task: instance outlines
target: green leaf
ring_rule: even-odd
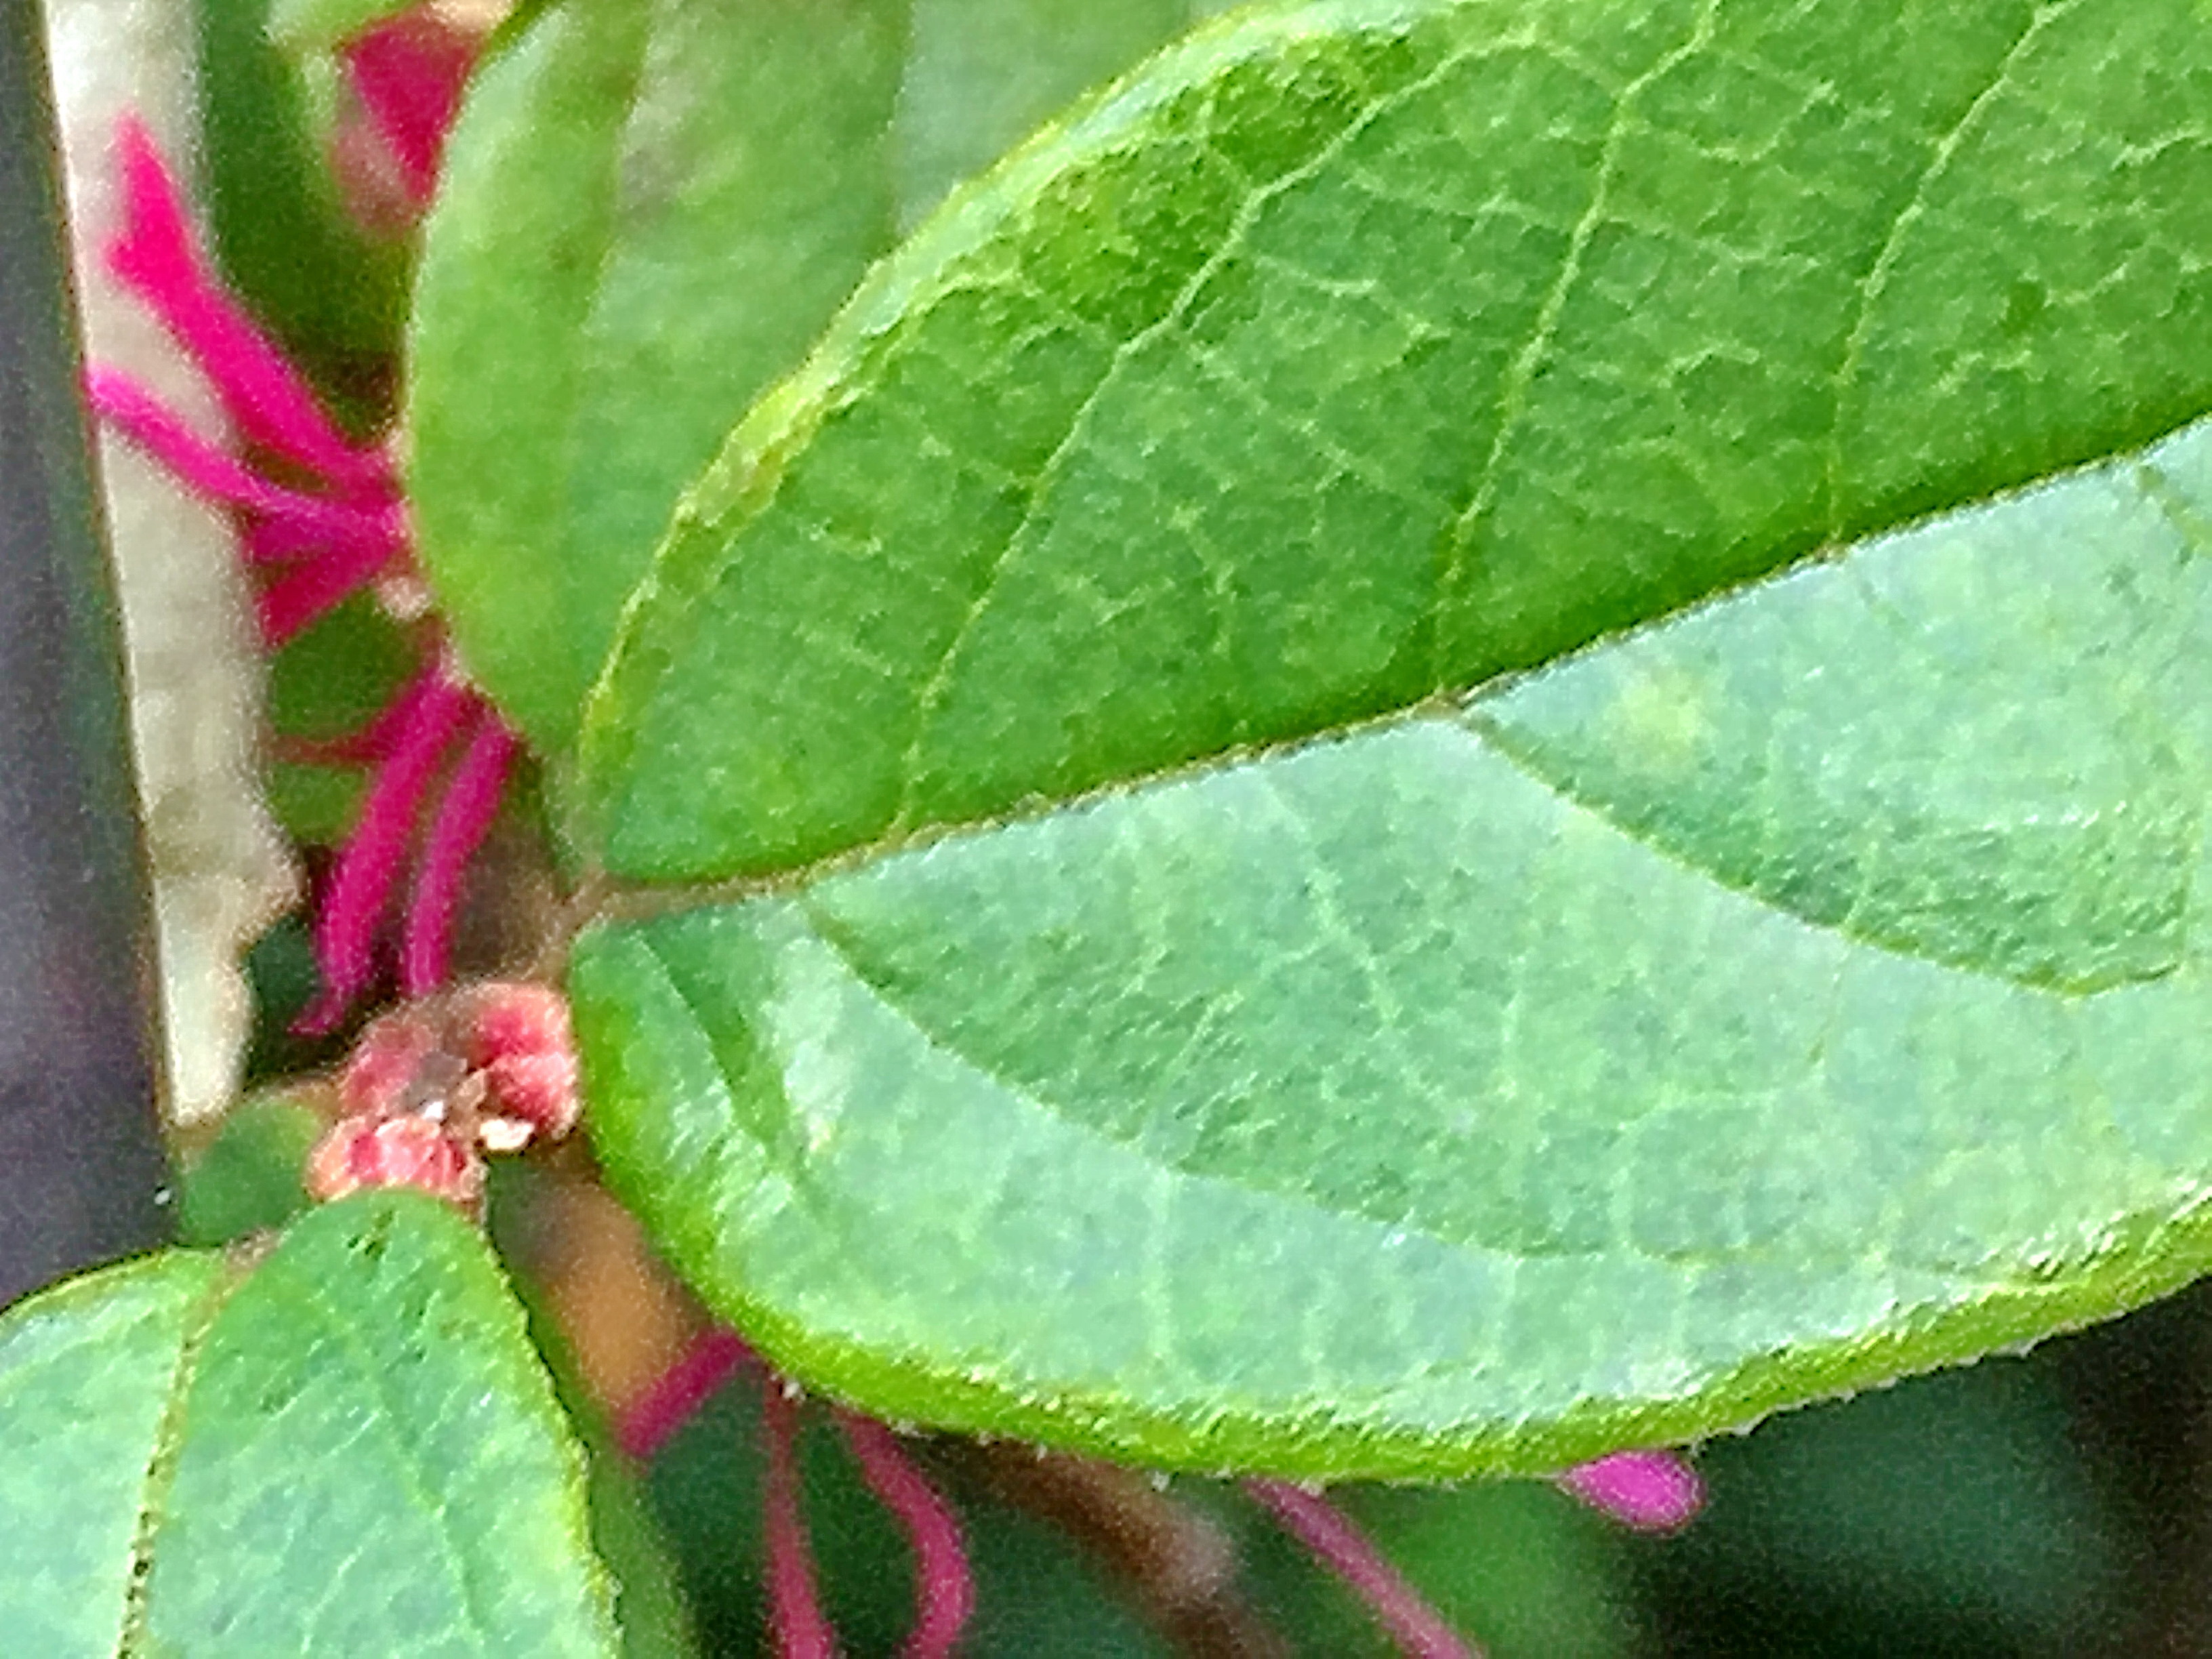
[[[623,600],[643,572],[675,501],[763,387],[793,367],[872,262],[962,173],[985,162],[1086,85],[1127,66],[1206,8],[1190,0],[573,0],[549,9],[481,74],[447,151],[442,196],[428,226],[412,331],[412,493],[425,561],[472,670],[543,748],[557,752],[573,740],[580,702],[604,659]]]
[[[367,728],[421,669],[420,650],[369,595],[357,593],[277,651],[269,660],[267,702],[269,724],[279,738],[302,739],[308,745],[353,735]],[[367,784],[367,770],[361,762],[279,759],[270,767],[266,784],[271,806],[289,834],[309,844],[336,845],[352,830]]]
[[[2212,1127],[2199,1109],[2211,999],[2195,915],[2205,779],[2212,425],[2144,447],[2212,404],[2212,48],[2190,0],[2076,0],[2042,9],[1364,1],[1247,16],[1170,52],[953,204],[868,283],[805,370],[749,416],[664,545],[591,713],[582,784],[607,870],[635,884],[571,964],[597,1147],[676,1264],[785,1368],[884,1413],[1177,1462],[1322,1476],[1540,1469],[1629,1441],[1703,1434],[1778,1406],[2038,1336],[2179,1285],[2212,1255]]]
[[[404,631],[368,594],[356,594],[290,641],[270,659],[268,694],[269,720],[276,731],[285,737],[325,741],[348,735],[369,723],[420,670],[420,654]]]
[[[179,1237],[185,1245],[218,1247],[289,1222],[310,1204],[301,1177],[308,1155],[326,1126],[324,1115],[299,1096],[278,1093],[242,1102],[227,1113],[216,1138],[186,1168],[180,1181]]]
[[[586,757],[611,870],[654,880],[771,871],[936,823],[964,822],[1247,746],[1312,735],[1529,665],[1839,541],[2150,439],[2203,409],[2212,386],[2212,279],[2195,257],[2212,235],[2212,162],[2190,125],[2208,60],[2189,0],[2078,0],[2033,19],[2025,5],[1941,14],[1831,2],[1780,27],[1766,8],[1360,0],[1253,18],[1174,52],[958,202],[873,277],[805,369],[749,416],[680,517],[598,699]]]
[[[601,1572],[586,1544],[580,1462],[504,1284],[476,1231],[441,1206],[410,1194],[374,1194],[311,1212],[244,1277],[215,1256],[173,1254],[88,1278],[26,1302],[0,1322],[0,1524],[12,1542],[0,1602],[11,1649],[41,1655],[428,1654],[608,1655],[616,1650]]]
[[[289,62],[270,40],[271,0],[198,0],[197,74],[209,214],[216,250],[225,276],[357,426],[374,425],[382,414],[375,381],[400,337],[409,265],[406,245],[364,232],[342,201],[324,149],[329,127],[328,90],[315,84],[321,70]]]

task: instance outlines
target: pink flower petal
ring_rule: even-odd
[[[821,1609],[816,1587],[813,1558],[803,1510],[796,1450],[798,1407],[781,1380],[764,1371],[761,1375],[763,1419],[768,1467],[764,1496],[767,1571],[772,1634],[780,1659],[836,1659],[838,1650],[835,1633]]]
[[[1357,1593],[1409,1659],[1475,1659],[1479,1651],[1464,1641],[1380,1553],[1353,1522],[1321,1495],[1285,1482],[1254,1478],[1244,1482],[1246,1491],[1264,1507],[1326,1567]]]
[[[343,848],[315,922],[315,954],[325,988],[323,995],[295,1024],[299,1031],[320,1034],[335,1027],[372,978],[374,939],[413,829],[416,812],[446,750],[471,708],[473,695],[436,665],[425,674],[428,687],[411,708],[410,719],[368,791],[352,836]]]
[[[257,597],[257,611],[264,642],[271,650],[280,647],[340,605],[353,593],[375,581],[403,549],[396,514],[380,534],[352,538],[332,538],[295,556],[299,561],[270,582]],[[257,550],[265,554],[280,546],[289,550],[300,544],[289,538],[264,543]]]
[[[617,1441],[626,1455],[641,1462],[653,1457],[739,1369],[754,1360],[750,1347],[732,1331],[718,1327],[702,1334],[624,1415],[617,1428]]]
[[[196,246],[185,217],[180,189],[143,125],[127,115],[118,125],[117,141],[124,190],[125,227],[106,252],[110,269],[161,321],[179,347],[204,370],[236,428],[252,440],[325,476],[350,497],[386,501],[396,494],[388,465],[380,453],[355,447],[325,414],[307,383],[213,276]]]
[[[477,43],[471,36],[448,27],[427,9],[418,9],[367,31],[345,49],[345,58],[363,106],[398,167],[406,187],[418,206],[427,204],[434,192],[445,137],[451,126],[476,55]]]
[[[425,996],[444,983],[449,973],[451,942],[463,877],[495,816],[516,745],[515,738],[489,705],[474,698],[476,728],[448,785],[424,845],[406,915],[401,961],[401,989],[409,999]]]
[[[950,1659],[974,1607],[975,1593],[960,1525],[950,1505],[909,1458],[899,1438],[880,1422],[848,1412],[839,1412],[837,1420],[870,1487],[905,1529],[915,1565],[917,1610],[915,1625],[902,1650],[902,1659]]]
[[[372,510],[306,494],[265,481],[195,434],[142,382],[120,372],[94,366],[85,375],[86,396],[94,412],[200,495],[287,526],[282,542],[258,538],[248,543],[251,556],[295,556],[331,543],[380,542],[391,552],[401,546],[397,519],[389,510]]]
[[[1626,1525],[1644,1531],[1668,1531],[1686,1524],[1703,1506],[1705,1485],[1694,1469],[1676,1454],[1660,1450],[1619,1452],[1566,1470],[1555,1478],[1566,1491]]]

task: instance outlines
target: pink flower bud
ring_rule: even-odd
[[[1631,1528],[1644,1531],[1668,1532],[1684,1526],[1697,1514],[1705,1501],[1705,1486],[1696,1470],[1675,1453],[1659,1450],[1618,1452],[1563,1472],[1557,1478],[1559,1484],[1576,1497]]]
[[[377,1018],[362,1030],[343,1073],[339,1086],[343,1110],[349,1115],[366,1114],[375,1118],[393,1115],[410,1109],[410,1096],[419,1074],[441,1045],[441,1035],[434,1022],[413,1009],[404,1009]]]
[[[364,1188],[408,1187],[430,1194],[474,1214],[481,1204],[485,1170],[475,1152],[428,1118],[409,1115],[373,1121],[356,1116],[343,1119],[331,1128],[309,1156],[302,1180],[311,1197],[326,1202]]]
[[[541,985],[492,981],[464,993],[459,1013],[468,1061],[485,1085],[482,1110],[487,1121],[503,1117],[551,1139],[564,1136],[574,1126],[579,1114],[578,1068],[567,1003],[558,992]]]
[[[573,1054],[510,1056],[492,1061],[481,1073],[486,1087],[483,1115],[519,1121],[550,1139],[559,1139],[574,1128],[579,1115],[577,1064]]]

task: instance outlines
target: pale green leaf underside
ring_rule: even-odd
[[[11,1310],[0,1332],[0,1534],[9,1538],[9,1570],[0,1577],[0,1621],[9,1650],[56,1659],[88,1656],[606,1656],[616,1650],[602,1574],[586,1542],[580,1461],[505,1286],[475,1231],[428,1200],[384,1194],[306,1216],[241,1279],[213,1255],[172,1254],[71,1284]]]
[[[572,978],[591,1061],[593,1135],[612,1172],[694,1283],[799,1373],[888,1413],[1188,1462],[1342,1474],[1543,1467],[1623,1439],[1709,1431],[1771,1405],[1977,1352],[2117,1309],[2192,1276],[2212,1250],[2198,1208],[2212,1188],[2212,1009],[2199,889],[2212,635],[2212,428],[2195,428],[2158,451],[1864,545],[1470,702],[902,854],[775,897],[604,928],[583,940]]]
[[[580,819],[614,878],[660,887],[580,941],[572,970],[597,1142],[611,1174],[693,1283],[796,1374],[888,1413],[1183,1462],[1334,1475],[1538,1468],[2038,1335],[2180,1283],[2212,1253],[2198,882],[2206,775],[2203,618],[2212,404],[2212,40],[2190,0],[2069,0],[2041,8],[1351,0],[1236,20],[1176,49],[961,197],[876,274],[803,373],[757,407],[677,519],[586,717]]]

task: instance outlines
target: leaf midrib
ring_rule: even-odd
[[[1872,526],[1850,543],[1815,548],[1775,568],[1721,585],[1650,617],[1603,632],[1543,663],[1505,670],[1469,685],[1431,691],[1398,706],[1289,737],[1226,745],[1054,797],[1032,796],[1000,812],[894,828],[814,859],[773,869],[748,870],[706,880],[617,877],[595,862],[583,875],[552,955],[561,957],[576,934],[592,923],[642,921],[762,899],[797,896],[829,878],[858,872],[887,859],[1099,808],[1121,799],[1201,779],[1229,768],[1261,763],[1431,718],[1459,720],[1545,787],[1680,866],[1808,927],[1831,931],[1888,954],[1928,961],[1884,942],[1808,920],[1670,852],[1570,793],[1490,732],[1476,708],[1524,680],[1823,567],[1843,562],[1864,547],[1950,518],[1990,507],[2107,467],[2124,452],[2114,451],[2057,468],[1980,495]],[[2197,522],[2154,463],[2144,459],[2130,468],[2131,481],[2200,556],[2212,557],[2212,526]],[[1989,974],[2006,986],[2071,997],[2099,994],[2103,987],[2078,994]],[[2209,409],[2153,437],[2145,450],[2212,416]],[[1944,962],[1946,969],[1973,974],[1972,965]]]
[[[226,1262],[194,1304],[185,1326],[142,1484],[123,1613],[115,1650],[118,1659],[137,1659],[152,1652],[147,1643],[147,1601],[155,1542],[165,1517],[163,1511],[184,1443],[184,1404],[196,1377],[205,1342],[223,1307],[252,1273]]]

